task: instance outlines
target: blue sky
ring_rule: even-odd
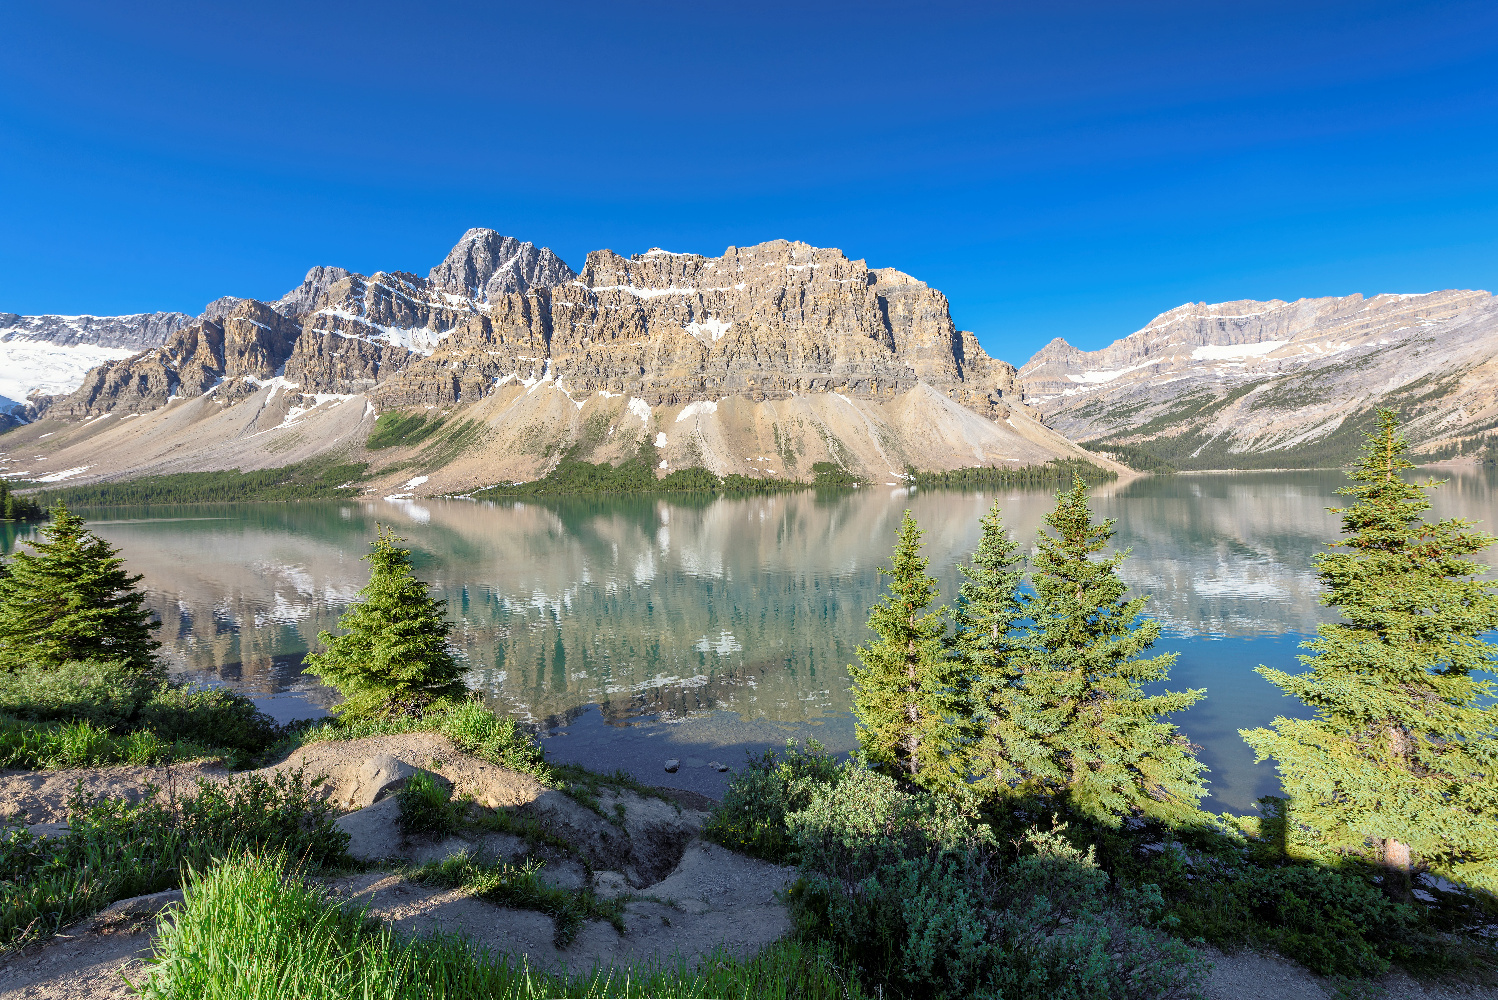
[[[591,248],[640,253],[652,246],[710,254],[772,238],[799,239],[913,273],[948,294],[955,319],[996,355],[1018,364],[1055,335],[1095,349],[1181,302],[1498,286],[1498,4],[1484,3],[805,3],[596,3],[260,3],[9,3],[0,12],[0,311],[104,314],[164,309],[195,312],[218,294],[276,298],[315,263],[425,273],[469,226],[482,225],[550,247],[577,268]]]

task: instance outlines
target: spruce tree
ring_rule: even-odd
[[[1258,673],[1314,710],[1312,720],[1276,718],[1271,727],[1240,732],[1261,760],[1274,759],[1287,795],[1291,831],[1313,852],[1364,852],[1371,844],[1375,860],[1391,869],[1390,890],[1401,895],[1416,863],[1433,866],[1472,885],[1498,891],[1498,715],[1492,682],[1472,678],[1473,669],[1493,669],[1495,646],[1480,637],[1498,627],[1496,584],[1473,579],[1487,570],[1469,557],[1493,544],[1493,537],[1456,518],[1431,524],[1423,520],[1435,482],[1409,483],[1399,473],[1412,467],[1393,411],[1379,410],[1377,427],[1340,494],[1356,498],[1351,506],[1340,509],[1344,539],[1332,545],[1345,551],[1320,554],[1314,563],[1326,591],[1321,601],[1341,612],[1342,622],[1321,625],[1300,659],[1310,670],[1295,675],[1261,666]]]
[[[55,667],[71,661],[92,660],[117,661],[142,672],[159,668],[154,653],[161,645],[150,636],[159,625],[144,606],[145,596],[135,587],[143,577],[128,575],[117,550],[85,528],[85,522],[60,502],[51,509],[51,521],[40,531],[43,541],[24,543],[32,552],[17,551],[0,577],[0,671],[30,666]]]
[[[973,722],[967,738],[972,741],[971,770],[987,783],[1003,782],[1015,773],[1008,760],[1015,753],[1007,744],[1020,736],[1009,723],[1011,692],[1022,680],[1015,633],[1016,625],[1027,616],[1019,591],[1022,575],[1018,545],[1004,530],[1000,506],[996,501],[980,522],[982,533],[970,564],[957,566],[964,577],[953,614],[955,630],[950,640],[951,655],[960,663]]]
[[[1127,587],[1116,572],[1129,551],[1095,559],[1113,537],[1112,520],[1093,524],[1084,482],[1078,477],[1045,520],[1054,533],[1039,532],[1037,553],[1031,562],[1034,593],[1023,598],[1029,620],[1020,629],[1011,682],[994,692],[994,717],[982,750],[991,767],[990,780],[1064,798],[1075,811],[1094,821],[1116,826],[1124,816],[1136,813],[1167,822],[1188,821],[1198,815],[1198,802],[1206,792],[1200,773],[1205,770],[1176,726],[1159,720],[1161,715],[1182,711],[1205,696],[1202,689],[1146,695],[1142,685],[1166,680],[1175,653],[1140,659],[1160,634],[1159,622],[1141,617],[1149,597],[1126,598]]]
[[[890,569],[879,568],[880,575],[889,577],[887,593],[870,611],[868,626],[880,638],[857,650],[861,666],[850,665],[857,736],[866,758],[874,766],[929,787],[952,787],[965,782],[966,771],[962,753],[962,720],[966,713],[957,663],[945,654],[946,607],[931,608],[938,595],[938,582],[926,572],[928,561],[920,555],[922,532],[907,509],[900,527]]]
[[[306,670],[339,690],[346,699],[334,710],[350,718],[420,712],[438,700],[461,698],[467,690],[462,680],[462,668],[449,647],[450,624],[444,619],[446,601],[432,598],[425,584],[413,576],[409,550],[397,545],[404,540],[382,526],[369,554],[363,557],[373,565],[370,583],[360,591],[361,600],[348,607],[338,623],[344,635],[322,631],[318,637],[326,649],[306,657]]]

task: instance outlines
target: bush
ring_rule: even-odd
[[[457,827],[458,811],[451,799],[451,789],[427,772],[420,771],[405,782],[396,794],[400,814],[399,825],[404,833],[444,834],[453,831]]]
[[[558,997],[751,997],[762,1000],[864,1000],[856,983],[848,983],[831,959],[827,949],[791,941],[776,943],[754,958],[741,960],[719,952],[693,966],[683,962],[620,968],[599,968],[580,976],[548,975],[479,949],[460,937],[437,934],[406,939],[353,909],[337,906],[323,890],[307,884],[284,852],[241,854],[210,870],[194,866],[180,912],[160,922],[151,971],[141,993],[151,1000],[334,1000],[355,996],[375,1000],[422,1000],[434,996],[530,1000]]]
[[[746,768],[732,779],[721,804],[713,813],[704,829],[705,836],[731,849],[778,863],[797,860],[795,845],[786,824],[788,814],[808,806],[815,788],[836,783],[842,773],[833,756],[817,740],[810,740],[803,752],[794,740],[788,740],[784,756],[779,758],[769,749],[759,758],[749,753]]]
[[[816,795],[811,806],[789,818],[802,855],[801,873],[790,894],[792,914],[801,933],[829,941],[840,960],[865,968],[868,979],[899,994],[1012,1000],[1105,997],[1145,999],[1198,996],[1205,967],[1192,950],[1157,926],[1164,906],[1157,893],[1117,890],[1092,856],[1072,848],[1061,828],[1027,833],[1018,858],[1006,863],[984,827],[973,823],[956,804],[902,792],[889,777],[853,768],[838,787]]]
[[[81,661],[50,668],[34,666],[0,674],[0,766],[41,767],[93,766],[118,763],[153,764],[209,756],[223,756],[236,766],[267,749],[282,737],[282,730],[247,698],[226,689],[204,689],[166,679],[160,671],[138,672],[122,661]]]
[[[0,939],[0,950],[48,937],[61,928],[117,900],[179,886],[184,864],[200,868],[235,849],[254,847],[283,850],[312,867],[345,862],[348,836],[334,826],[332,808],[313,797],[315,782],[309,783],[301,771],[280,773],[270,780],[255,774],[223,784],[200,782],[196,795],[168,803],[152,799],[135,804],[105,797],[90,802],[78,793],[69,804],[68,833],[56,838],[37,839],[21,826],[0,827]]]

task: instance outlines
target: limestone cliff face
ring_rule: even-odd
[[[51,404],[50,415],[85,419],[113,412],[143,413],[162,407],[173,399],[202,396],[210,392],[223,402],[233,402],[253,393],[261,382],[273,378],[287,358],[298,333],[297,326],[261,302],[241,299],[218,319],[205,318],[172,332],[164,345],[129,358],[107,362],[89,372],[79,390]]]
[[[1140,446],[1185,467],[1246,467],[1287,464],[1338,464],[1354,454],[1372,409],[1388,405],[1401,412],[1411,442],[1431,454],[1475,445],[1498,426],[1498,301],[1484,291],[1449,290],[1420,295],[1388,295],[1184,305],[1161,315],[1143,329],[1099,351],[1083,352],[1057,338],[1036,354],[1018,373],[1024,397],[1054,429],[1104,451],[1110,444]]]
[[[830,390],[871,398],[889,398],[926,381],[962,404],[995,418],[1008,415],[1004,395],[1014,393],[1014,368],[987,357],[972,336],[955,330],[944,295],[893,269],[874,270],[835,251],[784,241],[730,249],[718,258],[655,251],[626,258],[607,250],[591,252],[579,276],[550,265],[541,254],[518,277],[492,262],[513,248],[500,237],[480,241],[471,231],[427,280],[403,273],[346,274],[330,282],[313,274],[296,294],[311,307],[285,375],[309,391],[370,394],[383,406],[450,406],[482,398],[508,382],[553,378],[581,391],[626,394],[659,406],[742,394],[759,401]]]
[[[488,230],[471,230],[427,276],[395,271],[364,275],[333,267],[313,267],[301,284],[274,303],[222,298],[158,347],[93,368],[75,393],[52,402],[47,421],[7,439],[30,450],[26,474],[79,476],[78,481],[192,469],[268,467],[330,451],[392,464],[373,490],[457,492],[546,474],[563,452],[605,462],[634,457],[648,442],[662,470],[700,464],[716,472],[809,478],[816,463],[830,460],[868,477],[900,483],[907,467],[946,469],[976,465],[1024,465],[1087,454],[1041,424],[1018,402],[1014,367],[986,355],[973,335],[954,328],[945,296],[909,275],[799,242],[773,241],[711,257],[654,250],[630,257],[600,249],[575,273],[550,252]],[[398,408],[429,410],[447,428],[426,451],[365,453],[363,446],[378,411]]]

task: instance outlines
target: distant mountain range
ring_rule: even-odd
[[[1184,305],[1160,315],[1144,328],[1099,351],[1083,352],[1058,338],[1034,355],[1017,373],[1023,400],[1041,414],[1046,424],[1093,450],[1109,453],[1141,469],[1166,464],[1184,469],[1341,466],[1355,454],[1378,406],[1397,409],[1416,452],[1430,460],[1475,453],[1486,445],[1498,424],[1498,304],[1488,292],[1451,290],[1414,295],[1385,295]]]
[[[421,442],[380,453],[373,489],[423,493],[457,492],[544,475],[563,456],[615,462],[652,445],[664,470],[702,464],[715,472],[807,478],[816,462],[833,462],[868,479],[898,482],[904,470],[1027,465],[1062,457],[1108,457],[1140,470],[1335,466],[1350,459],[1377,406],[1398,408],[1418,452],[1429,460],[1475,453],[1498,429],[1498,304],[1484,291],[1183,305],[1100,351],[1083,352],[1056,338],[1020,369],[986,355],[973,334],[954,328],[945,295],[906,274],[802,243],[775,241],[710,257],[653,250],[627,258],[599,249],[575,272],[550,250],[486,229],[472,229],[427,276],[314,266],[300,285],[273,302],[223,296],[194,318],[174,311],[120,317],[0,315],[0,412],[22,426],[0,438],[0,473],[73,484],[172,471],[274,467],[326,456],[371,461],[364,444],[379,414],[393,410],[429,419]]]
[[[173,471],[275,467],[325,455],[370,460],[364,445],[379,413],[395,410],[426,417],[442,431],[380,454],[374,490],[442,494],[541,476],[564,455],[600,462],[633,456],[648,442],[664,469],[703,465],[715,472],[807,478],[816,462],[832,462],[870,479],[900,482],[904,470],[1035,464],[1059,457],[1090,457],[1019,404],[1014,367],[987,357],[972,334],[955,329],[943,294],[892,268],[874,269],[840,252],[782,240],[727,251],[718,258],[656,250],[626,258],[607,250],[593,251],[577,273],[549,250],[485,229],[473,229],[426,276],[314,266],[300,285],[272,303],[226,296],[192,319],[176,312],[113,318],[3,316],[0,344],[20,384],[7,393],[20,426],[0,439],[4,475],[72,484]]]

